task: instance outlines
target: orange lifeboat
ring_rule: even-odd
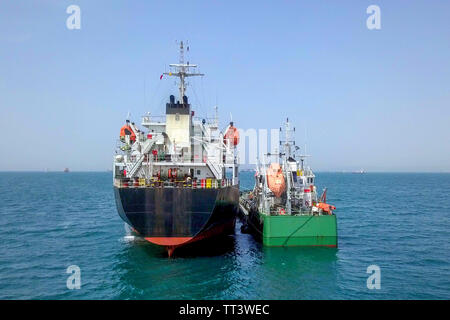
[[[136,140],[136,136],[134,132],[130,126],[130,125],[127,124],[123,126],[120,131],[120,138],[123,139],[124,139],[126,135],[129,135],[130,137],[130,141],[134,141]]]
[[[277,163],[272,163],[269,168],[267,172],[267,177],[268,185],[269,189],[273,192],[276,197],[280,197],[285,190],[286,188],[284,177],[280,165]]]
[[[238,145],[239,141],[239,133],[237,128],[233,126],[233,122],[231,122],[224,136],[224,142],[227,146],[228,141],[230,141],[231,145],[236,146]]]

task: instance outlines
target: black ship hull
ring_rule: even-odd
[[[146,187],[138,188],[128,187],[122,188],[114,187],[117,209],[120,217],[140,235],[154,244],[166,247],[170,256],[175,248],[197,241],[217,236],[230,234],[234,233],[235,221],[239,208],[239,190],[237,185],[214,189],[210,189]]]

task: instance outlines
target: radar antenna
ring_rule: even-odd
[[[189,72],[189,68],[196,68],[197,65],[186,63],[184,61],[184,45],[182,40],[180,43],[180,56],[178,64],[169,64],[170,67],[175,69],[175,72],[164,72],[165,75],[180,77],[179,92],[179,101],[182,102],[184,101],[183,97],[185,96],[186,87],[185,78],[195,76],[205,76],[201,73],[193,73]]]

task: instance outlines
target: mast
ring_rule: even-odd
[[[289,215],[291,214],[291,199],[292,201],[291,192],[291,177],[292,173],[288,164],[288,160],[291,156],[291,147],[292,143],[290,135],[291,132],[290,127],[289,121],[290,120],[286,119],[285,130],[285,140],[286,138],[284,145],[284,166],[286,175],[287,187],[287,197],[286,210]]]
[[[185,82],[185,78],[195,76],[205,76],[201,73],[193,73],[189,72],[190,68],[196,68],[198,65],[190,65],[189,62],[185,63],[184,60],[184,45],[182,40],[180,43],[180,55],[178,64],[169,64],[170,67],[175,68],[176,72],[172,72],[164,73],[166,75],[179,77],[180,81],[179,88],[179,102],[183,103],[187,84]]]
[[[281,141],[284,142],[283,147],[284,154],[286,158],[293,157],[292,152],[293,154],[293,148],[291,147],[295,146],[295,140],[293,140],[291,135],[293,130],[295,133],[295,127],[292,131],[289,121],[288,117],[286,120],[285,127],[285,141]]]

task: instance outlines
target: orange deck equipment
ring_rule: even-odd
[[[239,134],[238,129],[231,124],[226,132],[224,136],[224,143],[227,144],[227,141],[230,141],[231,145],[235,146],[238,145],[239,141]]]
[[[126,135],[129,135],[130,137],[130,141],[136,141],[136,136],[134,132],[130,126],[129,125],[125,125],[121,128],[120,133],[120,139],[125,138]]]
[[[278,198],[282,195],[286,188],[284,176],[281,169],[280,165],[277,163],[272,163],[267,171],[267,176],[268,186],[273,193]]]

